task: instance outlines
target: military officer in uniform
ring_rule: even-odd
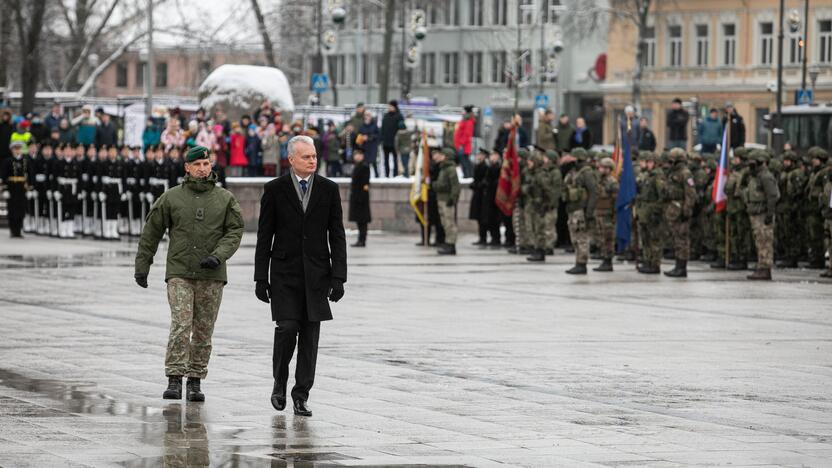
[[[809,261],[809,268],[824,268],[824,221],[820,209],[823,205],[822,198],[826,174],[832,169],[826,164],[828,157],[827,151],[819,147],[813,147],[808,150],[811,165],[804,196],[806,201],[803,205],[805,216]]]
[[[27,193],[30,189],[28,176],[29,172],[27,163],[22,154],[23,143],[19,141],[12,141],[9,146],[13,157],[4,159],[0,165],[0,194],[6,200],[10,233],[12,238],[22,238],[22,229],[26,211]]]
[[[827,250],[830,256],[827,269],[819,276],[826,278],[832,278],[832,170],[826,172],[823,196],[821,200],[821,212],[824,218]]]
[[[583,148],[576,148],[571,155],[562,159],[561,171],[565,173],[563,198],[566,204],[569,232],[576,257],[575,266],[565,272],[569,274],[587,274],[586,266],[589,254],[589,230],[592,224],[597,202],[597,182],[592,167],[585,163],[589,156]]]
[[[44,145],[32,165],[33,176],[32,183],[34,189],[35,213],[36,224],[35,229],[38,235],[49,235],[50,218],[49,217],[49,198],[47,194],[49,187],[50,167],[52,166],[54,158],[54,148],[50,145]]]
[[[56,212],[58,220],[58,236],[62,238],[75,238],[74,219],[78,210],[79,200],[79,180],[80,172],[79,165],[75,159],[75,154],[70,151],[64,156],[63,160],[56,165],[56,189],[53,194],[56,204]]]
[[[687,166],[685,150],[681,148],[673,148],[668,155],[672,166],[662,190],[662,202],[664,206],[664,217],[667,223],[672,239],[676,264],[672,270],[665,272],[665,276],[683,278],[687,276],[687,264],[690,253],[690,222],[696,200],[696,190],[693,175]]]
[[[766,165],[768,154],[765,150],[754,149],[749,156],[747,182],[743,190],[744,201],[750,220],[757,252],[757,263],[754,273],[746,277],[751,280],[771,280],[771,270],[774,258],[774,234],[776,207],[780,195],[776,180]]]
[[[187,154],[185,168],[187,174],[182,184],[162,194],[153,204],[140,238],[135,261],[135,281],[143,288],[147,288],[148,273],[159,243],[167,230],[170,239],[166,264],[167,295],[171,310],[171,325],[165,361],[165,373],[168,378],[168,386],[163,395],[164,399],[180,399],[182,392],[182,377],[187,376],[187,401],[205,401],[201,388],[201,380],[207,376],[207,368],[212,348],[211,339],[221,301],[223,288],[227,281],[226,262],[238,250],[244,227],[239,204],[230,192],[216,186],[216,176],[211,170],[207,148],[195,146]]]
[[[460,187],[456,170],[455,153],[452,148],[444,148],[440,150],[433,150],[432,159],[440,165],[439,175],[431,184],[436,194],[441,222],[445,232],[445,242],[438,250],[439,255],[456,255],[457,227],[455,217],[456,204],[460,194]]]
[[[609,272],[613,271],[612,259],[615,252],[615,203],[619,188],[618,182],[612,173],[616,165],[611,158],[605,157],[599,162],[598,173],[598,200],[595,210],[595,225],[596,237],[601,255],[602,263],[592,270],[602,272]]]
[[[640,273],[647,274],[659,274],[662,254],[662,246],[661,237],[663,217],[661,201],[664,179],[663,171],[658,166],[658,156],[652,152],[640,153],[640,160],[644,159],[645,165],[638,180],[638,190],[636,202],[636,215],[638,222],[638,228],[641,245],[641,263],[636,270]]]
[[[524,213],[528,218],[529,225],[527,230],[532,246],[532,254],[525,259],[532,262],[541,262],[545,261],[547,242],[546,230],[547,224],[552,221],[551,215],[547,216],[553,209],[557,202],[554,185],[550,183],[548,171],[544,164],[544,159],[542,153],[536,152],[527,159],[526,179],[522,186],[523,194],[526,200]]]

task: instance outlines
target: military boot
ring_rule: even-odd
[[[612,272],[613,270],[612,258],[604,258],[599,266],[593,269],[593,271],[604,272]]]
[[[187,400],[193,402],[201,402],[205,401],[205,397],[200,388],[200,379],[191,377],[188,377],[186,386],[187,394]]]
[[[182,376],[168,376],[169,381],[167,389],[163,392],[163,399],[177,399],[177,400],[182,398]]]
[[[677,259],[675,266],[671,271],[664,272],[665,276],[676,278],[687,278],[687,272],[686,268],[687,262],[686,260],[681,260]]]
[[[533,251],[532,247],[528,246],[520,246],[518,250],[518,253],[521,254],[531,254]]]
[[[445,244],[436,252],[440,255],[456,255],[456,253],[455,244]]]
[[[732,271],[739,271],[748,270],[748,264],[745,259],[735,258],[727,265],[727,270]]]
[[[725,269],[725,261],[724,259],[720,257],[716,257],[714,261],[710,263],[710,268],[715,269]]]
[[[644,264],[640,266],[637,268],[638,273],[647,274],[657,274],[661,273],[661,272],[660,268],[656,265],[652,265]]]
[[[752,274],[747,276],[747,280],[772,280],[771,272],[771,268],[757,268]]]
[[[554,249],[550,247],[551,248],[548,248],[544,249],[544,255],[551,256],[549,255],[554,255]]]
[[[545,260],[545,254],[543,249],[535,249],[531,254],[531,255],[526,258],[527,261],[534,262],[544,262]]]
[[[584,263],[576,263],[574,267],[566,271],[567,274],[578,275],[583,275],[587,274],[586,264]]]
[[[791,258],[786,258],[777,263],[776,267],[781,268],[797,268],[798,264],[796,260]]]
[[[818,275],[822,278],[832,278],[832,269],[829,269]]]

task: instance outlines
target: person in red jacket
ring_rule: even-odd
[[[463,117],[461,121],[457,123],[454,133],[454,148],[460,161],[464,177],[471,177],[472,169],[472,164],[470,158],[472,150],[472,142],[474,131],[475,121],[475,117],[473,113],[473,105],[464,105]]]
[[[245,154],[245,136],[238,122],[232,122],[232,132],[230,138],[230,165],[232,168],[231,173],[236,176],[242,176],[243,168],[248,166],[248,159]]]

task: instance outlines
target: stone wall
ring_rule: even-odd
[[[372,179],[370,190],[372,221],[368,229],[395,232],[419,232],[413,209],[409,203],[409,197],[412,179],[404,178],[395,179]],[[247,231],[256,231],[263,185],[272,178],[259,178],[229,177],[227,181],[229,190],[234,194],[240,204]],[[461,232],[477,232],[476,222],[468,219],[471,192],[468,188],[471,179],[464,179],[460,181],[462,188],[457,210],[458,225]],[[343,206],[345,227],[355,228],[354,224],[347,221],[350,178],[333,178],[339,184]]]

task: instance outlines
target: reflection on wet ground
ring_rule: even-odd
[[[132,260],[135,256],[135,250],[106,250],[92,253],[64,255],[0,255],[0,270],[31,268],[64,268],[90,266],[128,266],[133,264]]]

